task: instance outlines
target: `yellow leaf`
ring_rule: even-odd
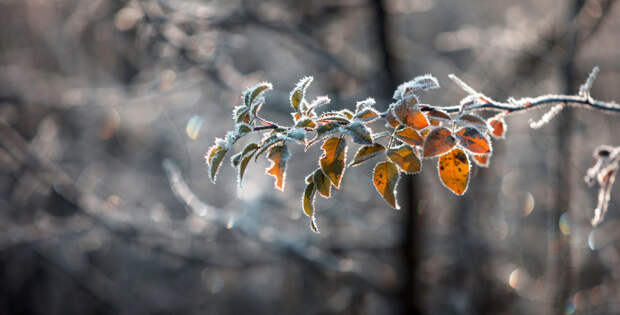
[[[209,166],[209,177],[212,183],[215,183],[216,179],[216,176],[222,161],[224,157],[228,150],[221,144],[217,144],[218,140],[216,138],[216,144],[210,147],[208,151],[205,155],[206,162]],[[220,140],[221,143],[221,139]]]
[[[305,96],[306,90],[307,88],[313,80],[313,77],[304,77],[298,82],[296,86],[291,92],[290,97],[290,101],[291,105],[295,111],[299,112],[303,108],[300,108]]]
[[[421,170],[421,162],[413,148],[407,145],[402,145],[395,148],[388,149],[387,155],[391,161],[398,165],[400,169],[406,173],[410,174],[419,173]]]
[[[347,147],[344,139],[336,137],[333,137],[326,140],[322,146],[323,153],[319,161],[320,166],[324,174],[329,178],[336,188],[339,188],[342,176],[345,170],[346,160],[346,155]]]
[[[302,200],[302,204],[303,210],[305,215],[309,217],[313,217],[315,212],[314,207],[314,203],[316,188],[314,183],[308,183],[308,185],[306,186]]]
[[[415,129],[408,127],[405,128],[400,130],[395,133],[396,137],[400,140],[410,145],[415,146],[422,145],[424,142],[424,140],[420,134]]]
[[[285,144],[281,144],[273,147],[268,154],[268,158],[271,162],[270,168],[267,168],[266,173],[275,177],[276,181],[274,186],[283,192],[285,181],[285,176],[287,161],[290,156],[288,148]]]
[[[352,163],[351,162],[350,166],[355,166],[360,164],[363,162],[372,158],[381,152],[381,151],[386,150],[384,146],[378,143],[374,143],[374,144],[362,146],[357,152]]]
[[[387,161],[383,162],[379,162],[375,167],[373,174],[373,182],[375,187],[380,195],[387,201],[389,205],[396,209],[400,209],[396,201],[396,187],[398,182],[399,174],[398,169],[394,163]]]
[[[455,133],[457,138],[460,145],[467,150],[473,153],[480,154],[487,154],[491,152],[491,145],[489,140],[477,129],[473,127],[464,127],[460,129]]]
[[[469,160],[464,151],[458,148],[456,148],[448,153],[440,157],[438,163],[438,168],[439,174],[442,184],[454,193],[458,195],[463,195],[466,191],[468,187],[470,171],[470,165]]]
[[[320,194],[324,197],[329,198],[331,194],[331,181],[325,175],[321,169],[319,167],[314,173],[313,182],[315,185]]]
[[[456,140],[451,131],[444,127],[440,127],[431,131],[426,138],[423,148],[424,149],[423,156],[426,157],[432,157],[437,156],[449,151],[451,149],[456,145]]]
[[[370,122],[380,117],[379,113],[375,110],[372,108],[368,108],[368,107],[361,110],[354,115],[353,118],[360,121],[365,122]]]

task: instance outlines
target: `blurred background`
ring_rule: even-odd
[[[399,186],[402,211],[391,210],[376,193],[369,178],[373,162],[346,171],[342,188],[329,200],[317,198],[319,234],[312,233],[300,207],[304,176],[314,170],[321,149],[293,146],[284,193],[273,189],[273,178],[265,175],[266,158],[249,165],[243,189],[238,188],[227,156],[215,185],[209,182],[203,156],[213,140],[232,127],[231,112],[246,87],[265,80],[275,84],[261,113],[277,123],[290,124],[288,93],[303,75],[315,77],[308,96],[329,95],[333,102],[326,109],[353,109],[356,101],[374,96],[379,110],[385,110],[397,85],[418,75],[432,72],[443,87],[421,95],[423,103],[453,105],[466,95],[447,78],[451,72],[496,100],[553,93],[575,93],[595,64],[602,68],[591,94],[602,100],[620,100],[620,7],[612,0],[347,0],[343,1],[159,0],[0,0],[0,314],[599,314],[617,314],[620,310],[620,190],[616,184],[605,223],[596,228],[589,226],[598,191],[585,185],[583,177],[594,162],[591,151],[600,144],[618,145],[619,116],[581,109],[568,110],[539,130],[529,130],[528,119],[539,119],[544,109],[509,117],[507,139],[496,141],[489,169],[474,168],[470,189],[464,197],[456,197],[438,182],[434,160],[426,160],[421,175],[404,177]]]

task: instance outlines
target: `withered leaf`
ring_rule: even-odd
[[[505,138],[505,135],[507,130],[505,120],[502,118],[497,118],[493,117],[489,119],[489,125],[491,129],[491,135],[496,138]]]
[[[305,189],[304,194],[302,200],[302,206],[304,214],[309,217],[313,217],[315,212],[314,207],[314,203],[315,197],[316,187],[314,183],[308,183]]]
[[[394,114],[393,109],[393,104],[388,110],[385,119],[391,127],[397,127],[401,124],[400,123]]]
[[[385,150],[384,146],[378,143],[374,143],[374,144],[362,146],[357,152],[352,163],[351,162],[350,166],[355,166],[360,164],[363,162],[372,158],[381,152]]]
[[[440,157],[438,163],[438,171],[442,184],[454,193],[458,195],[463,195],[466,191],[468,187],[470,174],[470,165],[469,160],[464,151],[459,148],[456,148],[448,153]]]
[[[413,105],[417,102],[407,102],[400,100],[394,107],[394,114],[402,124],[411,127],[415,129],[422,129],[429,126],[429,122],[426,116],[418,109]]]
[[[476,128],[472,127],[464,127],[460,129],[455,133],[458,140],[459,145],[460,145],[467,150],[473,153],[480,154],[486,154],[490,153],[492,149],[490,141]]]
[[[286,144],[287,143],[282,143],[271,148],[267,158],[271,161],[271,165],[266,169],[266,173],[275,177],[275,187],[282,191],[284,188],[287,162],[290,156],[290,153]]]
[[[378,112],[375,109],[368,107],[362,109],[353,116],[353,119],[361,121],[366,123],[369,122],[373,121],[379,118],[380,116]]]
[[[351,136],[354,142],[360,144],[371,144],[372,142],[371,130],[359,121],[355,121],[350,124],[343,127],[346,134]]]
[[[313,80],[313,77],[303,77],[297,84],[295,88],[291,91],[290,98],[290,103],[294,110],[298,112],[302,110],[301,105],[303,101],[308,87]]]
[[[379,162],[375,167],[373,173],[373,183],[378,192],[387,202],[390,206],[396,209],[399,209],[399,206],[396,201],[396,188],[398,181],[399,177],[399,173],[398,169],[395,164],[389,161],[385,161],[383,162]]]
[[[442,122],[447,122],[451,121],[451,116],[450,118],[449,114],[442,110],[430,107],[425,107],[421,110],[425,112],[425,113],[430,121],[431,125],[435,126],[439,126]]]
[[[488,167],[489,165],[491,155],[490,153],[485,155],[473,154],[472,156],[476,164],[481,167]]]
[[[398,139],[410,145],[415,146],[421,145],[424,143],[424,139],[422,137],[419,133],[419,132],[412,128],[408,127],[396,131],[395,135]]]
[[[331,181],[336,188],[340,187],[341,179],[345,170],[346,162],[346,154],[347,148],[345,140],[343,138],[333,137],[325,141],[322,146],[323,153],[319,161],[320,166],[323,172]]]
[[[423,148],[424,150],[423,154],[424,158],[437,156],[447,152],[451,149],[456,145],[456,140],[451,131],[444,127],[438,127],[430,132],[426,138]]]
[[[483,132],[485,132],[488,130],[488,126],[486,121],[481,117],[475,114],[467,113],[458,117],[458,122],[470,125],[471,126],[479,129]]]
[[[413,174],[421,172],[421,162],[414,149],[408,145],[402,145],[395,148],[388,149],[386,153],[389,159],[397,165],[404,172],[408,174]]]
[[[332,186],[330,179],[326,177],[322,170],[319,168],[314,172],[313,181],[315,185],[320,194],[324,197],[329,198],[331,194],[331,184]]]

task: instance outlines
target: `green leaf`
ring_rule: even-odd
[[[331,187],[332,185],[330,179],[326,177],[322,170],[319,168],[314,172],[313,181],[313,182],[321,195],[326,198],[329,198],[331,194]]]
[[[302,204],[303,210],[305,215],[309,217],[313,217],[315,212],[314,208],[314,204],[316,188],[314,183],[308,183],[308,185],[306,186],[302,200]]]
[[[398,169],[395,164],[389,161],[385,161],[383,162],[379,162],[375,167],[373,174],[373,181],[374,185],[378,192],[388,203],[392,207],[396,209],[400,209],[396,201],[396,187],[398,182],[399,174]]]
[[[247,107],[252,107],[255,100],[265,92],[270,90],[274,87],[271,83],[267,82],[261,82],[248,89],[244,92],[245,98],[245,103]]]
[[[238,187],[241,187],[244,174],[248,164],[251,159],[256,152],[258,148],[258,144],[254,143],[248,143],[242,151],[241,154],[240,162],[238,166],[238,175],[237,177]]]
[[[374,144],[362,146],[357,152],[352,163],[348,166],[355,166],[374,157],[380,153],[380,152],[385,150],[384,146],[378,143],[374,143]]]
[[[287,162],[290,156],[290,153],[286,144],[287,143],[282,143],[282,144],[272,147],[268,155],[268,159],[271,161],[271,165],[266,169],[266,173],[275,177],[275,187],[280,190],[283,191],[284,188]]]
[[[300,108],[305,97],[306,91],[308,87],[311,83],[314,77],[308,76],[303,78],[298,82],[296,86],[291,92],[290,97],[290,101],[291,105],[295,111],[300,112],[304,109]]]
[[[280,134],[274,133],[269,135],[262,140],[258,150],[254,158],[256,160],[255,161],[265,152],[273,146],[280,142],[284,141],[284,139]]]
[[[298,121],[295,125],[295,127],[302,128],[303,128],[307,127],[312,128],[316,126],[316,124],[313,119],[307,118],[302,118],[302,119]]]
[[[362,144],[371,144],[372,142],[371,130],[360,122],[359,121],[355,121],[350,124],[343,127],[345,134],[350,135],[355,143]]]
[[[331,181],[336,188],[340,187],[341,179],[345,170],[346,162],[346,153],[347,149],[346,142],[344,139],[337,137],[333,137],[326,140],[322,146],[323,153],[319,161],[320,167],[323,172]]]
[[[209,177],[212,183],[215,183],[217,174],[223,159],[228,150],[226,148],[223,139],[216,139],[216,144],[210,147],[205,156],[206,161],[209,167]]]

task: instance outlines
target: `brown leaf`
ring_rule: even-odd
[[[313,181],[317,189],[322,196],[326,198],[329,198],[331,194],[331,187],[332,185],[330,179],[326,177],[322,170],[319,168],[314,172]]]
[[[479,129],[483,132],[485,132],[488,130],[488,126],[486,121],[481,117],[475,114],[468,113],[460,116],[459,115],[458,121],[462,123],[464,123],[470,125]]]
[[[394,114],[402,124],[411,127],[415,129],[422,129],[429,126],[429,122],[426,116],[419,110],[413,105],[417,102],[407,102],[399,101],[394,108]]]
[[[423,148],[423,154],[424,158],[437,156],[447,152],[451,149],[456,145],[456,140],[451,131],[444,127],[440,127],[431,131],[426,138]]]
[[[316,187],[314,183],[308,183],[305,189],[304,194],[302,200],[302,207],[305,215],[309,217],[313,217],[315,212],[314,207],[314,202],[315,198]]]
[[[395,136],[400,140],[410,145],[415,146],[422,145],[424,142],[424,140],[420,134],[415,129],[408,127],[405,128],[397,131],[396,130]]]
[[[387,150],[387,155],[390,160],[399,166],[402,171],[408,174],[413,174],[421,172],[421,162],[414,149],[408,145],[402,145],[398,147],[392,148]]]
[[[491,152],[491,146],[490,142],[477,128],[471,127],[464,127],[460,129],[455,133],[457,138],[460,145],[467,150],[473,153],[480,154],[487,154]]]
[[[398,127],[400,124],[393,112],[393,110],[392,105],[388,110],[385,118],[388,123],[391,127]]]
[[[378,154],[386,148],[384,146],[378,143],[374,143],[374,144],[362,146],[357,152],[352,163],[348,166],[355,166],[360,164],[363,162],[372,158]]]
[[[422,110],[427,116],[432,126],[438,126],[443,122],[447,122],[451,121],[451,117],[445,111],[430,107],[426,107],[422,108]]]
[[[367,107],[367,108],[362,109],[353,116],[353,119],[361,121],[366,123],[369,122],[373,121],[379,118],[380,116],[378,112],[375,109]]]
[[[287,161],[290,156],[289,150],[285,143],[272,147],[268,155],[268,159],[272,162],[271,163],[270,167],[266,169],[266,173],[275,177],[276,181],[275,183],[275,187],[282,191],[284,189]]]
[[[373,181],[374,185],[378,192],[388,203],[392,207],[399,210],[399,206],[396,202],[396,187],[398,182],[399,174],[398,169],[395,164],[389,161],[384,161],[377,164],[373,172]]]
[[[470,171],[470,164],[467,156],[464,151],[458,148],[456,148],[439,158],[438,165],[439,176],[443,185],[449,189],[454,193],[458,195],[463,195],[466,191],[468,187]]]
[[[322,146],[323,153],[319,161],[320,166],[323,172],[331,181],[336,188],[339,188],[342,176],[345,170],[346,162],[346,155],[347,147],[344,139],[337,137],[333,137],[326,140]]]

